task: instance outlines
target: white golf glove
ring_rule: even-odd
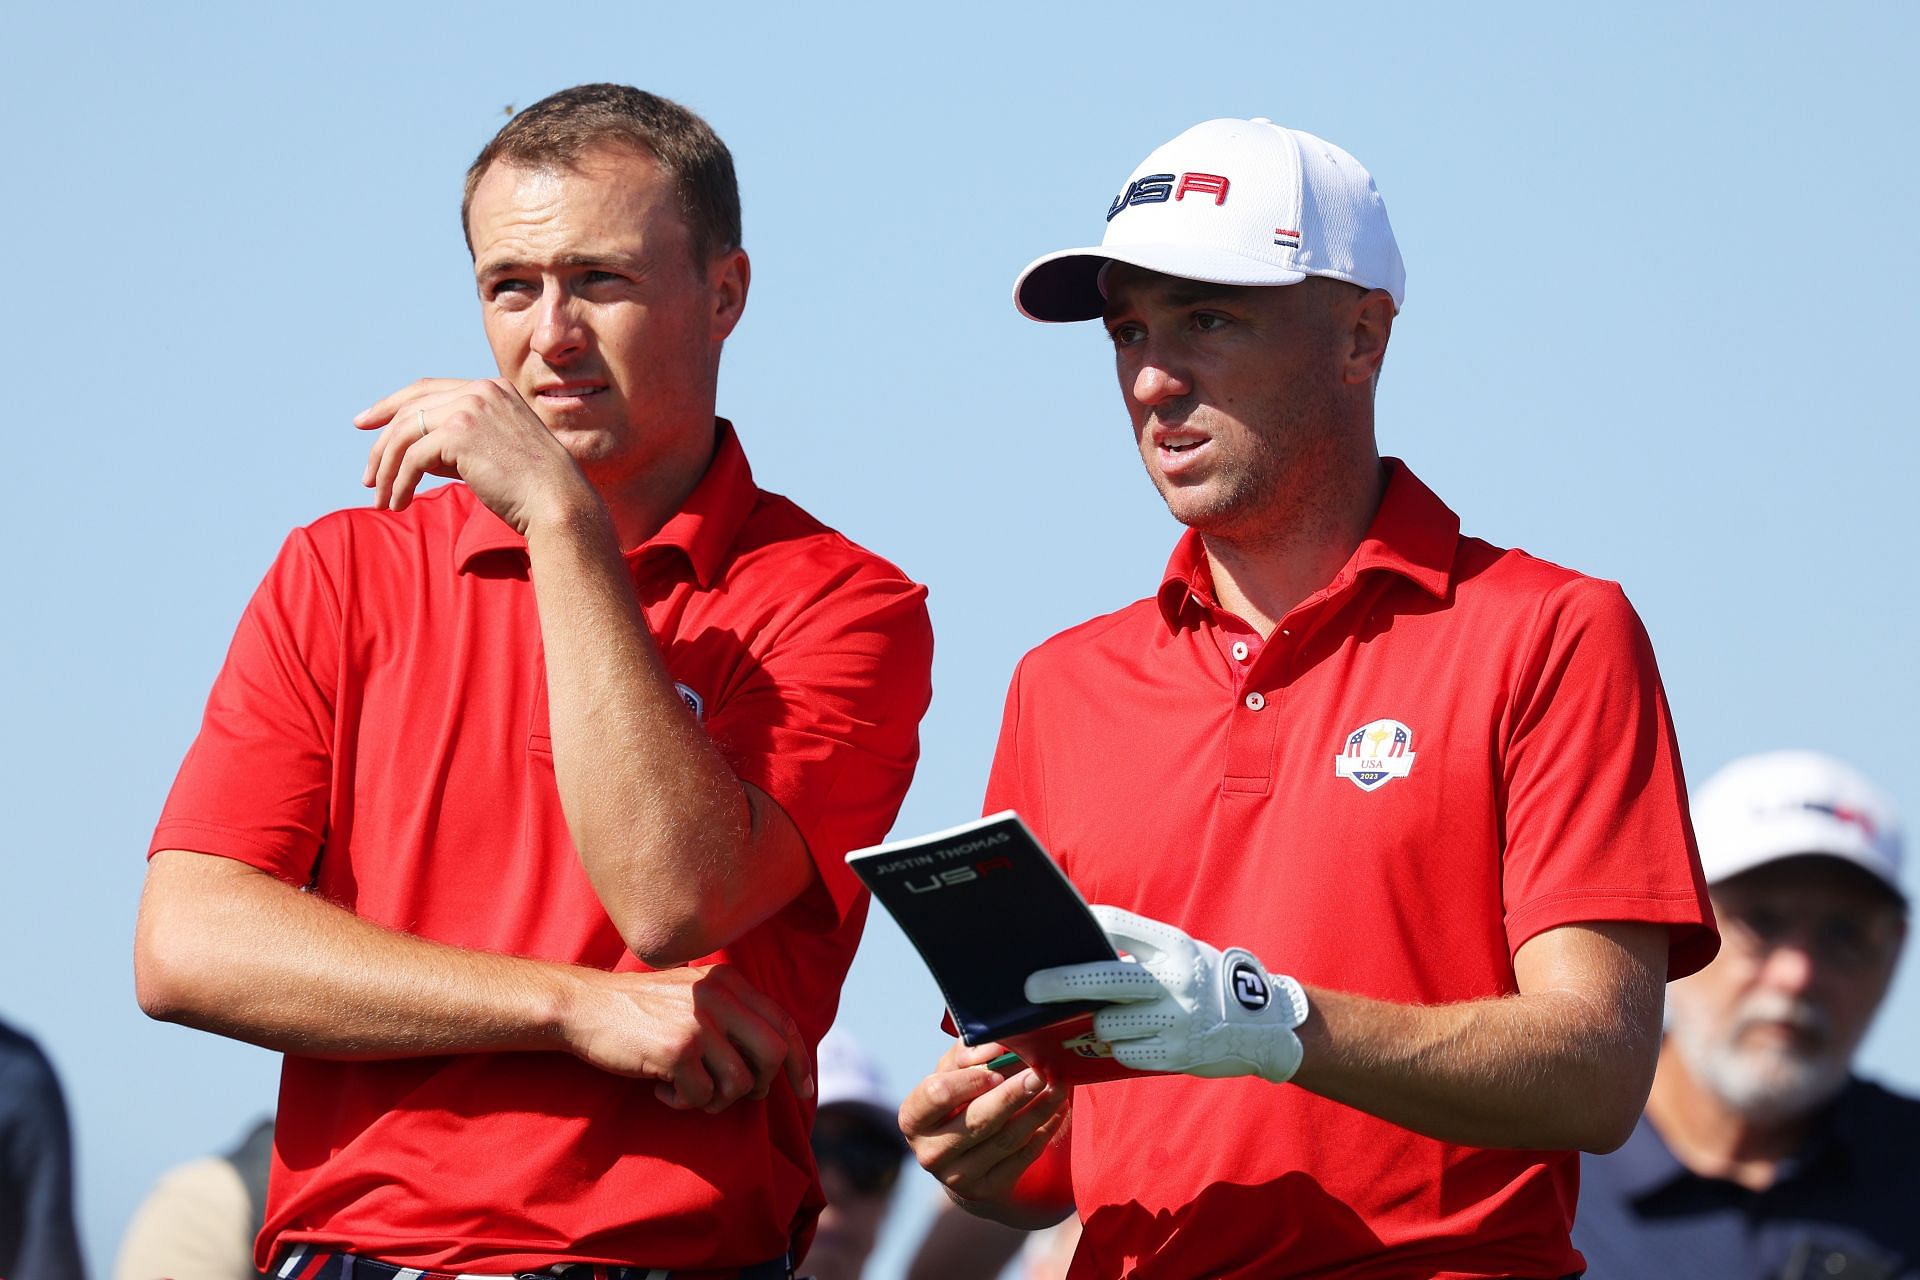
[[[1295,1031],[1308,1017],[1308,1001],[1299,983],[1289,976],[1271,976],[1252,952],[1236,947],[1223,952],[1171,925],[1105,905],[1090,908],[1114,945],[1134,958],[1040,969],[1026,978],[1025,996],[1036,1003],[1090,1000],[1115,1002],[1093,1014],[1093,1034],[1110,1045],[1115,1060],[1130,1068],[1215,1078],[1254,1075],[1278,1084],[1291,1078],[1300,1065],[1303,1050]]]

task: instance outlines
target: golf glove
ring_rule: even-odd
[[[1166,923],[1104,905],[1091,910],[1115,946],[1133,958],[1036,970],[1024,982],[1027,999],[1039,1003],[1091,1000],[1113,1002],[1093,1015],[1093,1033],[1110,1044],[1114,1059],[1129,1068],[1214,1078],[1254,1075],[1278,1084],[1290,1079],[1301,1063],[1302,1046],[1294,1030],[1308,1017],[1308,1001],[1300,984],[1291,977],[1270,975],[1255,955],[1237,946],[1223,952]]]

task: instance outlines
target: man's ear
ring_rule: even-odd
[[[1360,295],[1351,306],[1347,316],[1347,348],[1343,355],[1343,381],[1351,385],[1370,384],[1376,380],[1383,362],[1396,312],[1391,296],[1386,291],[1375,289]]]
[[[750,262],[745,249],[736,248],[715,258],[708,266],[708,284],[713,301],[712,324],[712,338],[716,343],[724,341],[731,333],[743,314],[750,283]]]

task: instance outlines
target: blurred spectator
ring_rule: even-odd
[[[1738,760],[1705,784],[1693,807],[1700,852],[1724,942],[1709,967],[1670,986],[1667,1029],[1646,1114],[1628,1143],[1613,1156],[1584,1158],[1574,1241],[1587,1258],[1589,1280],[1659,1276],[1866,1280],[1920,1277],[1920,1104],[1852,1076],[1851,1060],[1888,988],[1906,933],[1907,900],[1900,883],[1901,837],[1893,807],[1868,781],[1837,761],[1811,753],[1781,752]]]
[[[893,1192],[908,1150],[897,1124],[897,1101],[888,1093],[875,1064],[850,1036],[836,1028],[823,1037],[818,1050],[818,1108],[811,1140],[827,1202],[801,1271],[820,1280],[858,1280],[891,1206]]]
[[[1035,1233],[972,1215],[941,1193],[938,1204],[905,1275],[905,1280],[995,1280]]]
[[[0,1022],[0,1276],[12,1280],[81,1280],[85,1273],[74,1215],[72,1153],[67,1111],[55,1072],[38,1045],[29,1037]]]
[[[132,1215],[113,1272],[114,1280],[161,1280],[168,1277],[196,1280],[254,1280],[262,1275],[253,1265],[253,1247],[264,1220],[266,1187],[273,1132],[272,1118],[261,1118],[236,1148],[226,1154],[194,1160],[166,1171]]]
[[[992,1280],[1008,1273],[1014,1280],[1065,1280],[1082,1227],[1078,1216],[1071,1216],[1052,1227],[1032,1232],[974,1216],[943,1195],[906,1273],[906,1280]],[[1006,1266],[1018,1256],[1018,1265],[1009,1273]]]
[[[1052,1227],[1030,1233],[1021,1251],[1020,1268],[1016,1274],[1019,1280],[1066,1280],[1082,1229],[1082,1223],[1078,1215],[1072,1215]]]

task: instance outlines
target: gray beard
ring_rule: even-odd
[[[1675,1013],[1668,1031],[1676,1049],[1691,1074],[1736,1113],[1756,1123],[1777,1123],[1801,1118],[1827,1103],[1844,1088],[1850,1073],[1851,1046],[1833,1045],[1827,1020],[1816,1007],[1784,998],[1760,995],[1743,1002],[1732,1024],[1719,1033],[1698,1019]],[[1741,1034],[1752,1022],[1784,1021],[1825,1036],[1825,1047],[1812,1053],[1774,1047],[1744,1048],[1740,1043]]]

